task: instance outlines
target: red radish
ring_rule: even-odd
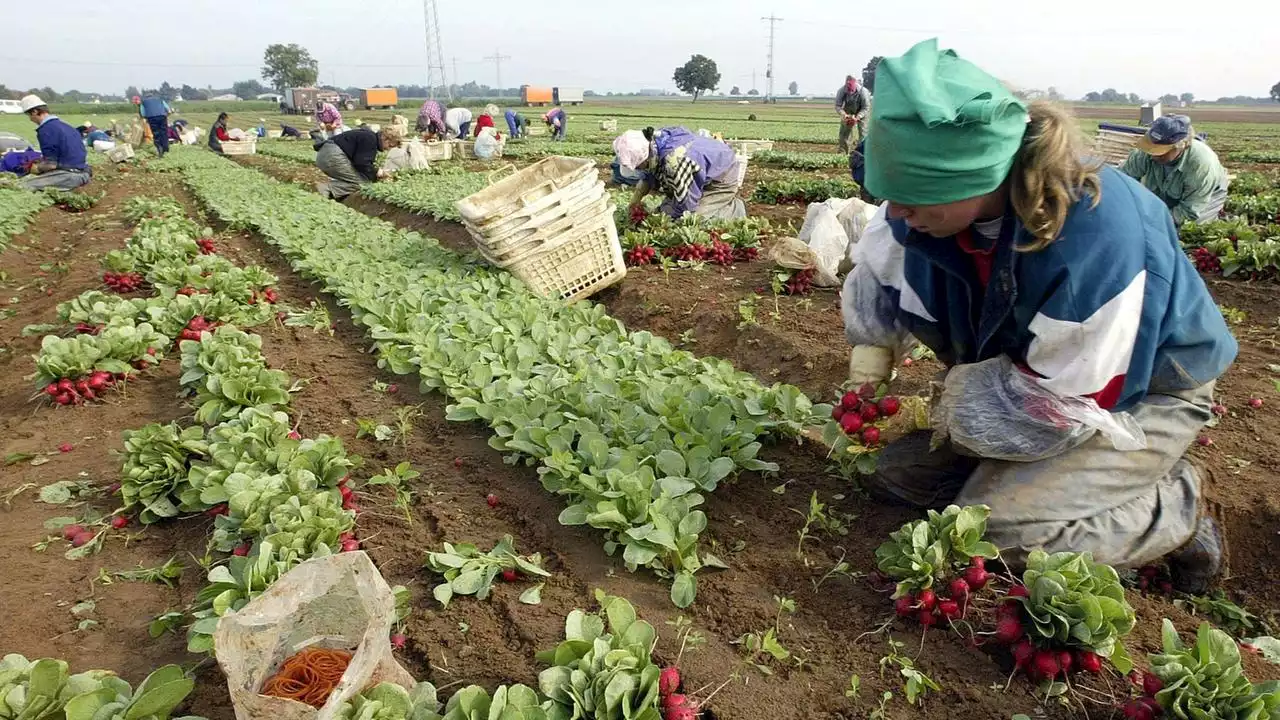
[[[684,706],[679,706],[668,709],[663,720],[697,720],[697,712],[695,708],[686,705]]]
[[[867,427],[862,430],[862,440],[863,444],[869,447],[878,444],[880,440],[880,430],[872,425],[871,427]]]
[[[920,610],[917,615],[918,622],[923,626],[927,627],[931,627],[937,624],[939,617],[932,612],[925,610]]]
[[[665,709],[688,706],[689,702],[687,696],[677,693],[673,693],[662,698],[662,707]]]
[[[1021,609],[1018,603],[1009,602],[998,605],[996,609],[996,616],[997,620],[1005,618],[1011,618],[1021,621]]]
[[[68,378],[63,378],[58,381],[57,385],[59,392],[70,392],[74,390],[74,383]]]
[[[75,390],[82,395],[87,394],[90,390],[87,380],[82,379],[75,382]]]
[[[999,643],[1007,645],[1013,644],[1024,637],[1024,629],[1022,624],[1017,618],[1005,617],[999,620],[996,624],[995,638]]]
[[[296,430],[292,430],[287,433],[287,438],[291,440],[301,440],[301,435]]]
[[[980,568],[985,570],[985,566],[986,560],[983,556],[975,555],[970,558],[970,566]]]
[[[970,592],[970,588],[963,578],[955,578],[949,583],[948,592],[953,599],[960,600],[967,597]]]
[[[402,633],[395,633],[390,636],[390,643],[393,649],[400,650],[404,649],[407,643],[407,636]]]
[[[876,404],[870,402],[866,402],[861,405],[859,412],[863,420],[867,422],[872,422],[879,417],[879,410]]]
[[[504,582],[512,583],[518,581],[518,572],[514,569],[504,569],[501,574],[502,578]]]
[[[842,406],[838,404],[833,406],[831,418],[838,423],[842,418],[845,412]],[[56,387],[55,390],[56,393]]]
[[[47,395],[51,396],[55,396],[59,393],[59,389],[57,383],[50,383],[46,386],[44,391]]]
[[[1250,408],[1257,409],[1261,408],[1263,405],[1263,399],[1256,397],[1248,399],[1247,403]]]
[[[874,385],[868,382],[859,387],[857,392],[858,396],[864,399],[870,399],[874,397],[876,393],[876,389]]]
[[[951,621],[961,619],[962,613],[959,603],[955,600],[951,599],[944,599],[937,602],[937,606],[938,612],[942,618]]]
[[[92,541],[95,537],[93,533],[86,530],[72,537],[71,541],[71,545],[76,548],[79,548]]]
[[[1148,578],[1144,577],[1140,577],[1137,582],[1138,588],[1142,591],[1148,590],[1150,582]]]
[[[358,540],[353,538],[342,541],[340,545],[341,552],[348,552],[360,550],[360,544]]]
[[[386,392],[389,394],[397,394],[399,389],[398,385],[394,384],[387,385]]]
[[[113,495],[119,492],[121,487],[120,483],[116,482],[108,485],[105,491],[108,495]]]
[[[911,367],[913,364],[913,359],[909,357],[903,359],[902,364],[905,367]]]
[[[1142,681],[1142,686],[1144,694],[1150,697],[1154,697],[1158,692],[1162,690],[1164,685],[1162,680],[1153,673],[1149,671],[1143,674]]]
[[[122,515],[117,515],[112,517],[110,524],[113,529],[122,529],[128,526],[129,522],[128,518]]]
[[[453,464],[455,468],[460,469],[464,466],[464,461],[462,457],[457,457],[453,460]]]
[[[339,541],[344,541],[349,539],[353,539],[355,537],[354,532],[350,531],[339,534]]]
[[[1221,417],[1227,415],[1228,411],[1227,407],[1224,405],[1215,403],[1211,407],[1211,411],[1213,414]]]
[[[917,598],[920,609],[931,611],[935,608],[937,601],[936,593],[931,589],[926,588],[919,592]]]
[[[887,417],[895,415],[900,411],[900,402],[898,398],[893,396],[886,396],[879,401],[878,405],[879,413]]]
[[[350,511],[353,513],[358,514],[362,512],[362,508],[358,503],[353,500],[348,501],[344,503],[343,509]]]
[[[248,555],[251,549],[251,543],[248,541],[236,546],[233,550],[233,555],[243,557]]]
[[[499,503],[499,499],[497,495],[493,493],[491,493],[486,496],[486,502],[490,508],[496,508]]]
[[[62,443],[58,448],[59,452],[64,453],[68,453],[74,450],[74,446],[69,443]]]
[[[344,502],[350,500],[353,495],[353,492],[351,488],[345,485],[340,485],[340,494]]]
[[[846,412],[855,411],[860,404],[860,399],[857,393],[853,391],[848,391],[842,397],[840,403],[841,406]]]
[[[1076,664],[1080,669],[1090,673],[1096,674],[1101,672],[1102,668],[1102,662],[1101,657],[1094,652],[1089,650],[1081,650],[1077,652],[1076,660]]]
[[[851,411],[844,413],[839,422],[843,431],[847,434],[852,435],[862,429],[863,425],[863,421],[861,417],[857,412]]]
[[[54,399],[56,404],[64,406],[72,404],[75,401],[72,395],[61,391]]]
[[[1011,587],[1006,595],[1010,598],[1024,598],[1029,597],[1029,591],[1025,585],[1018,584]]]
[[[1028,639],[1023,639],[1013,647],[1012,652],[1017,668],[1026,669],[1030,664],[1036,652],[1033,644]]]
[[[1160,592],[1164,594],[1169,595],[1173,594],[1174,590],[1173,586],[1171,582],[1167,580],[1159,583],[1159,588]]]
[[[89,387],[96,392],[104,390],[110,383],[111,378],[109,373],[98,371],[91,374],[88,383]]]
[[[1152,698],[1135,698],[1126,704],[1122,710],[1122,715],[1128,720],[1156,720],[1163,712],[1162,708]]]
[[[660,694],[665,697],[674,693],[678,690],[681,682],[681,677],[678,668],[674,667],[666,667],[660,672],[659,683]]]
[[[916,609],[916,603],[914,598],[909,594],[897,598],[894,603],[895,613],[901,617],[907,617],[913,615]]]
[[[1057,676],[1061,670],[1056,652],[1042,649],[1036,652],[1031,664],[1031,674],[1041,679],[1051,679]]]
[[[1196,439],[1197,444],[1202,447],[1207,447],[1213,445],[1213,440],[1206,435],[1199,435]]]
[[[963,574],[964,579],[969,586],[971,591],[978,591],[984,588],[989,581],[990,575],[982,567],[970,567],[965,570]]]
[[[1240,648],[1254,654],[1258,654],[1260,651],[1254,645],[1247,643],[1242,642],[1238,644]]]
[[[205,512],[206,515],[215,517],[229,514],[229,508],[226,503],[222,503],[211,508]]]
[[[1059,665],[1063,674],[1067,674],[1071,671],[1073,663],[1073,656],[1071,652],[1066,650],[1063,650],[1058,652],[1058,659]]]
[[[68,541],[72,540],[72,538],[87,531],[82,525],[76,524],[70,524],[63,527],[62,532],[63,538]]]
[[[1144,578],[1154,579],[1159,576],[1160,569],[1159,567],[1152,565],[1143,566],[1139,571],[1139,575]]]

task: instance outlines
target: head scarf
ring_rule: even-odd
[[[634,130],[628,130],[616,138],[612,144],[619,163],[623,168],[634,169],[642,167],[649,158],[650,144],[641,131]]]
[[[384,142],[392,147],[399,146],[404,137],[404,127],[396,124],[390,124],[381,128],[379,133]]]
[[[879,64],[876,75],[876,95],[866,142],[866,188],[872,195],[906,205],[935,205],[973,198],[996,190],[1007,177],[1022,142],[1028,120],[1025,106],[998,80],[950,50],[938,50],[936,38],[918,44],[901,57],[887,58]]]
[[[495,104],[487,104],[483,112],[491,117],[496,117],[500,111],[499,107]]]
[[[324,102],[316,115],[318,121],[322,123],[341,126],[342,122],[342,115],[332,103]]]

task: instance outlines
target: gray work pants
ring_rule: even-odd
[[[328,196],[340,200],[358,191],[361,185],[371,182],[354,168],[349,159],[338,146],[331,141],[327,141],[317,150],[316,165],[331,180],[327,185]]]
[[[839,152],[847,153],[858,144],[850,141],[852,133],[855,127],[858,131],[858,137],[859,141],[866,137],[866,132],[867,122],[866,118],[858,120],[852,125],[846,123],[842,117],[840,124],[838,147]]]
[[[53,170],[38,175],[34,174],[23,177],[20,183],[24,188],[31,190],[38,190],[46,188],[56,188],[66,190],[73,190],[86,184],[91,180],[88,171],[62,170]]]
[[[884,448],[875,474],[864,479],[864,485],[875,498],[926,508],[940,508],[949,504],[989,506],[988,536],[1001,550],[1005,561],[1020,571],[1029,550],[1092,552],[1095,560],[1119,567],[1137,567],[1152,562],[1186,543],[1196,530],[1201,491],[1199,474],[1182,455],[1211,417],[1213,382],[1196,389],[1173,394],[1152,394],[1130,411],[1145,433],[1148,447],[1134,452],[1120,452],[1098,433],[1080,445],[1057,456],[1033,462],[1010,462],[962,456],[948,446],[929,453],[929,432],[912,433]]]
[[[740,219],[746,216],[745,204],[737,195],[741,184],[711,180],[705,187],[696,209],[695,214],[708,219],[718,219],[725,220]]]

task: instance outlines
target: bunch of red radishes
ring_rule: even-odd
[[[1163,681],[1150,671],[1142,675],[1141,681],[1143,696],[1129,701],[1122,708],[1122,716],[1128,720],[1155,720],[1163,715],[1164,711],[1154,696],[1164,688]]]
[[[1158,592],[1167,595],[1172,595],[1174,591],[1171,575],[1167,566],[1161,565],[1147,565],[1139,569],[1137,584],[1138,589],[1142,591]]]
[[[278,299],[277,291],[273,288],[268,287],[262,291],[261,295],[255,291],[251,292],[250,300],[250,304],[257,304],[260,298],[269,304],[273,304],[277,303]]]
[[[792,295],[801,295],[808,294],[812,289],[812,282],[816,271],[813,269],[803,269],[793,271],[790,276],[782,285],[782,290],[783,294]]]
[[[189,340],[199,342],[201,339],[201,333],[205,331],[212,331],[220,324],[211,322],[202,316],[194,316],[188,323],[186,327],[179,333],[178,342]]]
[[[972,595],[986,588],[992,576],[985,569],[985,558],[975,555],[971,560],[971,565],[944,586],[939,586],[944,594],[927,587],[914,594],[909,593],[896,599],[894,604],[895,612],[899,617],[916,619],[922,626],[929,627],[945,622],[955,621],[963,617]]]
[[[94,540],[96,534],[91,530],[80,524],[67,524],[62,529],[62,535],[64,539],[69,542],[73,547],[78,548],[83,546]]]
[[[196,241],[201,254],[208,255],[216,253],[216,246],[211,238],[201,238]]]
[[[759,248],[755,246],[744,246],[735,248],[734,254],[737,261],[742,262],[747,262],[756,260],[759,256]]]
[[[629,208],[629,219],[632,225],[638,226],[644,223],[647,219],[649,215],[648,211],[641,205],[634,205]]]
[[[1034,681],[1051,680],[1078,670],[1096,674],[1102,671],[1102,658],[1090,649],[1039,648],[1026,635],[1022,600],[1030,595],[1024,585],[1014,585],[997,609],[997,619],[994,642],[1010,648],[1016,668],[1022,671]]]
[[[848,436],[858,438],[863,445],[870,447],[877,445],[880,441],[880,429],[870,424],[882,417],[891,417],[900,411],[900,400],[895,396],[885,395],[878,400],[875,399],[876,387],[867,382],[856,391],[846,392],[834,405],[831,416]]]
[[[624,261],[627,266],[640,266],[654,263],[657,259],[657,252],[655,248],[649,245],[638,245],[628,250],[624,254]]]
[[[98,399],[99,395],[118,381],[127,379],[126,374],[114,375],[109,372],[98,370],[76,380],[68,378],[62,378],[45,386],[44,393],[51,398],[58,405],[64,406],[71,405],[77,405]]]
[[[735,256],[734,250],[732,246],[720,240],[714,240],[709,251],[706,254],[706,259],[711,263],[725,266],[730,265],[734,262]]]
[[[700,244],[684,244],[668,248],[663,254],[667,256],[679,261],[703,261],[707,258],[708,247]]]
[[[144,283],[144,278],[142,274],[137,272],[123,273],[119,273],[108,271],[103,274],[103,283],[110,289],[118,293],[130,293],[136,291],[141,288]]]
[[[1192,250],[1192,257],[1198,270],[1202,272],[1213,273],[1221,272],[1221,263],[1219,257],[1206,247],[1199,247]]]
[[[349,510],[359,514],[361,510],[354,492],[349,486],[349,476],[344,476],[338,483],[338,487],[342,500],[342,509]]]
[[[682,683],[679,670],[675,667],[667,667],[661,670],[659,678],[659,686],[660,702],[664,720],[693,720],[698,716],[697,703],[679,691]]]

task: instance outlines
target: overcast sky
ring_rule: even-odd
[[[580,85],[601,92],[656,87],[674,89],[671,73],[693,53],[703,53],[719,63],[722,92],[734,85],[764,89],[769,24],[759,18],[774,13],[783,18],[776,30],[776,93],[797,80],[801,93],[832,93],[847,73],[860,71],[870,56],[899,54],[918,41],[933,36],[1003,79],[1026,89],[1056,87],[1070,98],[1110,87],[1148,97],[1190,91],[1203,98],[1240,95],[1264,96],[1280,78],[1280,1],[1219,0],[1210,3],[1175,0],[1045,2],[1041,0],[894,0],[880,4],[856,0],[489,0],[477,3],[439,2],[442,42],[449,79],[495,85],[495,64],[484,57],[502,53],[502,84]],[[121,5],[115,2],[47,5],[9,0],[5,13],[5,42],[0,45],[0,82],[11,88],[49,87],[121,94],[127,85],[156,86],[162,81],[228,88],[234,80],[258,78],[263,48],[273,42],[297,42],[308,48],[320,63],[322,82],[346,86],[426,82],[425,47],[421,0],[187,0]]]

